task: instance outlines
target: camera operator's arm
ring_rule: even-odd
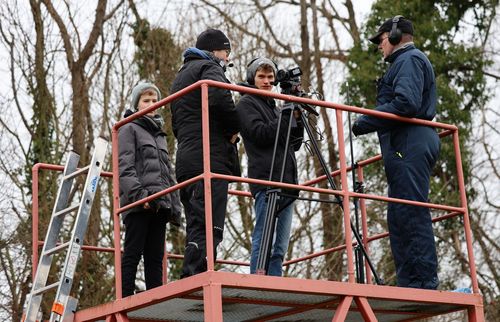
[[[241,125],[241,131],[244,138],[251,138],[256,145],[264,147],[273,145],[276,133],[278,123],[278,119],[273,117],[273,120],[269,120],[263,113],[275,113],[274,110],[264,111],[257,104],[250,95],[244,95],[238,103],[236,109],[240,119]]]

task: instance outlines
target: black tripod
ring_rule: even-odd
[[[286,167],[286,157],[289,151],[291,127],[292,123],[293,113],[296,110],[300,111],[301,120],[309,138],[311,143],[313,152],[317,157],[326,176],[332,190],[337,190],[337,187],[322,155],[315,137],[308,122],[305,111],[319,115],[313,108],[307,105],[291,102],[287,102],[281,110],[279,117],[273,152],[271,168],[269,178],[271,182],[276,176],[274,175],[276,158],[282,136],[283,130],[286,129],[285,144],[281,147],[284,151],[278,181],[282,183]],[[268,270],[274,233],[279,212],[287,206],[283,201],[282,188],[271,188],[266,191],[267,196],[267,205],[264,226],[256,269],[256,273],[260,275],[265,275]],[[357,263],[356,267],[362,267],[362,263],[358,260],[364,256],[371,270],[377,284],[382,285],[383,283],[376,272],[374,267],[362,243],[362,239],[351,220],[350,226],[357,243],[357,249],[361,250],[362,256],[356,256]],[[343,210],[342,200],[338,195],[335,195],[336,202]],[[287,121],[283,125],[283,119]],[[360,281],[358,272],[358,282]]]

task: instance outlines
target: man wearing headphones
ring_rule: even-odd
[[[435,77],[432,65],[424,53],[415,48],[413,41],[414,28],[411,21],[401,16],[396,16],[385,21],[374,36],[368,40],[376,44],[383,55],[384,60],[390,64],[387,71],[377,84],[377,105],[375,110],[391,113],[405,117],[431,120],[435,117],[437,99]],[[439,155],[440,143],[436,130],[430,127],[363,115],[353,124],[352,131],[356,136],[377,131],[389,187],[388,192],[390,197],[424,202],[428,202],[431,171]],[[436,289],[439,283],[437,275],[437,259],[430,212],[428,208],[389,202],[387,216],[391,247],[396,267],[397,286],[428,289]]]
[[[276,106],[275,100],[269,97],[251,94],[243,94],[236,107],[241,125],[241,132],[248,158],[248,177],[257,179],[268,180],[272,164],[274,143],[278,128],[278,120],[280,111]],[[292,220],[293,199],[280,197],[280,203],[283,209],[278,209],[275,235],[267,275],[281,276],[283,259],[288,247]],[[256,220],[252,237],[251,263],[250,272],[255,274],[264,227],[267,205],[266,186],[250,184],[250,189],[255,201]],[[277,71],[276,64],[267,58],[257,58],[250,62],[247,68],[247,83],[243,85],[267,91],[272,91]],[[301,146],[304,129],[300,122],[300,115],[296,111],[291,119],[293,123],[289,150],[286,156],[286,165],[283,182],[297,184],[297,170],[295,153]],[[286,129],[282,127],[280,134],[279,148],[282,152],[285,143]],[[283,161],[283,153],[277,153],[275,161],[275,167],[280,169]],[[273,177],[274,182],[280,180]]]

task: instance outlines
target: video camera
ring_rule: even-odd
[[[281,69],[277,71],[276,80],[275,84],[279,83],[281,89],[281,93],[300,97],[310,98],[310,95],[303,90],[301,84],[301,78],[302,72],[299,66],[293,68],[285,70],[286,69]],[[310,113],[314,114],[319,117],[319,113],[317,113],[312,105],[301,103],[300,106]]]

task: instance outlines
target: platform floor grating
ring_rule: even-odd
[[[211,285],[219,285],[222,299],[223,321],[331,321],[339,304],[345,296],[349,296],[366,298],[377,320],[386,322],[415,320],[467,309],[482,304],[482,298],[476,294],[459,294],[450,292],[404,289],[395,287],[355,284],[326,281],[316,281],[286,278],[246,275],[223,272],[207,272],[188,279],[170,283],[159,288],[97,307],[79,311],[75,316],[75,321],[104,321],[106,315],[122,312],[126,313],[129,321],[205,321],[204,306],[204,289]],[[357,303],[353,300],[345,321],[364,321]]]
[[[250,321],[264,319],[272,315],[290,313],[295,310],[302,311],[292,315],[274,318],[269,321],[308,321],[313,322],[318,321],[331,321],[341,297],[337,296],[327,296],[263,291],[228,288],[222,287],[223,315],[225,321]],[[128,316],[130,320],[173,321],[204,321],[203,291],[198,291],[181,298],[177,298],[136,310],[129,311]],[[432,304],[416,302],[377,300],[367,300],[379,321],[389,322],[406,320],[412,318],[421,318],[463,309],[461,305]],[[361,315],[357,310],[357,305],[353,302],[349,313],[345,321],[364,321]]]

